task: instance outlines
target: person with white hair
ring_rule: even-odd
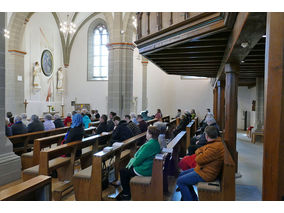
[[[68,111],[67,116],[64,120],[64,126],[70,126],[72,122],[72,114],[73,113],[69,112]]]
[[[50,114],[46,114],[44,120],[45,120],[44,123],[44,130],[48,130],[55,129],[55,126],[53,122],[52,121],[52,115]]]
[[[167,145],[165,136],[167,125],[167,123],[166,122],[162,122],[158,121],[159,122],[155,122],[154,125],[160,132],[160,133],[158,137],[158,141],[160,145],[161,149],[166,148],[167,148]]]
[[[83,125],[85,129],[89,127],[89,123],[91,123],[91,119],[90,118],[87,114],[88,113],[87,109],[82,109],[81,112],[81,114],[83,118]]]
[[[64,124],[59,114],[55,114],[54,117],[54,122],[53,122],[55,126],[55,128],[59,128],[64,127]]]
[[[136,113],[130,113],[131,118],[132,122],[136,124],[137,126],[139,123],[137,120],[137,118],[135,114]]]
[[[26,113],[22,113],[21,115],[22,119],[22,123],[26,125],[27,126],[28,125],[27,114]]]
[[[44,131],[44,126],[42,122],[40,121],[38,116],[34,114],[34,115],[31,116],[31,122],[28,126],[28,132]]]
[[[26,124],[25,126],[22,122],[22,117],[20,115],[16,115],[15,120],[14,118],[14,123],[11,128],[12,128],[12,133],[13,135],[24,134],[28,132],[28,130],[26,126]]]

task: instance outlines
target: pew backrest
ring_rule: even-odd
[[[47,201],[51,201],[52,197],[51,190],[51,177],[41,175],[34,178],[14,186],[8,188],[4,190],[0,191],[0,200],[3,201],[10,201],[29,200],[27,201],[36,200]]]

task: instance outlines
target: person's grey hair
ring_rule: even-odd
[[[168,123],[157,121],[159,122],[155,122],[154,125],[160,132],[162,134],[164,134],[166,132],[167,124]]]
[[[22,113],[21,116],[23,120],[26,120],[27,118],[27,114],[26,113]]]
[[[81,113],[86,114],[88,112],[86,108],[85,110],[84,107],[81,111]]]
[[[55,114],[54,117],[55,121],[57,119],[60,119],[61,118],[59,114]]]
[[[39,120],[39,117],[38,116],[34,114],[34,115],[31,116],[31,120],[34,121]]]
[[[45,120],[52,120],[52,115],[50,114],[46,114],[45,116]]]
[[[72,117],[72,113],[70,112],[68,112],[67,115],[67,117]]]
[[[17,122],[22,121],[22,117],[20,115],[16,115],[14,119],[15,124]]]
[[[135,113],[130,113],[131,118],[136,118],[136,117]]]
[[[215,121],[214,117],[209,117],[205,119],[207,120],[206,121],[208,125],[210,125],[216,123],[216,119]]]

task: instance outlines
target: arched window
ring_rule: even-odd
[[[108,78],[108,49],[106,45],[109,41],[109,36],[107,28],[103,20],[99,19],[96,20],[96,21],[92,23],[89,29],[88,54],[88,80],[107,80]]]

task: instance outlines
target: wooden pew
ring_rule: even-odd
[[[33,151],[21,154],[22,170],[29,168],[38,164],[39,164],[39,160],[40,152],[43,148],[51,147],[51,145],[55,144],[60,145],[64,138],[66,134],[67,133],[63,133],[55,135],[54,135],[37,139],[34,142],[34,147]],[[86,134],[92,134],[93,130],[97,129],[95,128],[97,127],[91,127],[84,130]]]
[[[162,117],[162,122],[170,122],[170,116],[169,115],[167,116]]]
[[[185,151],[185,140],[186,132],[182,131],[168,144],[167,149],[172,151],[169,153],[164,153],[156,156],[153,162],[152,175],[151,177],[140,176],[136,176],[131,179],[130,183],[132,200],[137,201],[152,201],[163,200],[163,191],[167,191],[167,186],[168,182],[167,179],[168,175],[177,175],[177,166],[180,153]],[[168,162],[171,156],[171,163]],[[164,168],[164,173],[163,171]]]
[[[38,138],[54,135],[62,133],[66,133],[68,129],[68,127],[64,127],[60,128],[50,130],[34,132],[11,136],[8,137],[11,142],[12,142],[14,146],[13,151],[17,154],[19,154],[26,153],[28,149],[30,149],[33,145],[34,144],[29,144],[29,142],[34,140]]]
[[[3,201],[34,201],[51,201],[52,194],[51,193],[51,183],[52,185],[51,177],[42,175],[36,177],[24,182],[14,186],[8,188],[4,190],[0,191],[0,200]]]
[[[187,149],[190,145],[190,142],[193,135],[194,135],[193,132],[193,128],[194,120],[192,120],[186,127],[186,147]]]
[[[166,153],[162,154],[157,154],[153,162],[152,172],[152,176],[136,176],[131,179],[130,183],[131,193],[131,197],[133,201],[163,201],[163,168],[165,160],[168,154],[169,153]]]
[[[93,155],[92,166],[89,167],[75,174],[72,179],[75,195],[75,199],[80,201],[89,200],[102,200],[102,177],[103,163],[113,158],[115,160],[114,164],[116,180],[118,177],[118,173],[120,168],[124,167],[131,157],[133,157],[137,149],[137,143],[139,139],[145,137],[146,133],[145,132],[123,141],[123,145],[106,153],[102,151],[98,152]],[[126,149],[130,149],[130,153],[128,150]]]
[[[94,121],[89,123],[89,127],[98,127],[100,123],[100,121]]]
[[[212,182],[201,182],[197,184],[198,192],[198,196],[200,201],[234,201],[235,199],[235,163],[225,143],[223,142],[225,150],[224,157],[224,162],[223,166],[222,171],[219,178],[216,181]]]
[[[146,121],[146,122],[148,125],[148,126],[152,125],[159,120],[155,118],[154,119]]]

